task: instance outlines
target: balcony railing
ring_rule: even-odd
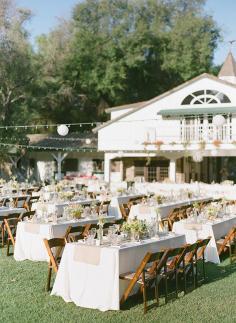
[[[211,142],[215,140],[219,140],[223,142],[230,142],[232,139],[232,125],[230,124],[226,124],[220,127],[218,127],[212,124],[207,124],[209,125],[200,124],[202,125],[181,125],[181,132],[180,136],[182,142],[191,142],[191,143],[204,141],[207,142]]]

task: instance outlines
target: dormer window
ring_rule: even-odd
[[[206,105],[210,104],[214,104],[231,103],[230,99],[224,94],[218,91],[214,90],[200,90],[195,92],[194,92],[186,97],[182,102],[181,105],[191,105],[202,104]]]

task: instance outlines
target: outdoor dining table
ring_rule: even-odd
[[[47,214],[51,214],[56,213],[60,216],[63,215],[64,208],[69,205],[77,204],[86,205],[94,203],[98,203],[100,201],[93,199],[79,199],[77,200],[61,202],[56,202],[54,201],[48,202],[45,204],[47,212]],[[41,216],[43,212],[41,208],[41,202],[34,203],[32,210],[36,210],[39,215],[41,214]]]
[[[181,200],[172,202],[168,202],[161,204],[153,206],[149,206],[148,204],[142,205],[144,204],[140,204],[132,205],[130,211],[129,215],[129,219],[133,219],[136,217],[141,220],[146,220],[149,222],[154,218],[156,217],[156,210],[158,209],[159,215],[160,213],[161,218],[167,218],[171,211],[182,206],[187,206],[192,204],[196,202],[210,201],[212,199],[210,198],[191,198],[193,199]]]
[[[116,196],[112,197],[111,200],[108,211],[109,213],[109,215],[117,217],[115,218],[117,219],[121,219],[122,217],[122,215],[120,209],[120,205],[123,204],[127,203],[130,199],[135,198],[140,198],[144,195],[142,194],[129,194],[131,195],[126,195]]]
[[[143,258],[147,252],[156,252],[166,248],[179,247],[185,243],[185,235],[176,235],[171,233],[160,238],[153,238],[138,242],[127,242],[120,246],[90,246],[83,243],[68,243],[65,247],[51,295],[61,296],[67,302],[73,302],[78,306],[96,309],[103,311],[120,309],[120,299],[127,285],[125,281],[119,279],[119,274],[131,271],[135,271]]]
[[[16,237],[16,241],[14,251],[14,256],[15,260],[20,261],[26,260],[37,261],[48,261],[49,258],[44,244],[43,239],[60,238],[64,237],[66,231],[69,226],[76,226],[80,225],[83,226],[87,224],[95,224],[98,222],[98,218],[82,218],[84,219],[66,221],[68,220],[58,219],[58,223],[51,223],[53,222],[45,223],[39,222],[37,223],[26,221],[19,222],[17,226]],[[111,222],[115,220],[114,217],[106,216],[105,219],[106,222]]]
[[[203,239],[208,237],[208,235],[212,237],[205,251],[205,257],[206,261],[212,262],[218,264],[220,263],[220,261],[217,249],[216,241],[227,234],[230,229],[236,224],[236,215],[231,215],[220,219],[210,220],[205,223],[192,223],[187,220],[182,220],[174,223],[173,228],[173,232],[180,234],[185,234],[187,243],[194,243],[199,239]]]
[[[0,221],[1,221],[5,218],[9,216],[11,214],[20,214],[26,212],[26,209],[24,208],[18,207],[20,208],[12,208],[5,206],[1,206],[0,209]]]

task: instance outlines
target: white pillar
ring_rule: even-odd
[[[62,161],[66,158],[68,154],[66,153],[63,154],[63,156],[61,152],[58,152],[57,157],[56,155],[52,153],[53,158],[57,161],[58,175],[58,181],[60,181],[62,176],[60,175],[62,175],[61,172],[61,167]]]
[[[170,161],[169,168],[169,177],[170,181],[175,182],[176,182],[176,161],[175,159],[171,159]]]
[[[105,154],[104,159],[104,178],[105,182],[108,182],[109,184],[110,180],[111,166],[111,158],[110,154]]]

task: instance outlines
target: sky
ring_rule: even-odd
[[[48,33],[57,23],[59,17],[68,18],[70,17],[74,5],[80,1],[78,0],[16,0],[17,5],[31,9],[34,15],[28,27],[31,34],[32,41],[39,35],[43,33]],[[229,50],[229,40],[236,40],[236,0],[207,0],[206,6],[206,10],[216,21],[222,30],[223,42],[220,43],[216,51],[214,60],[215,64],[222,64]],[[232,49],[232,51],[236,58],[236,42]]]

